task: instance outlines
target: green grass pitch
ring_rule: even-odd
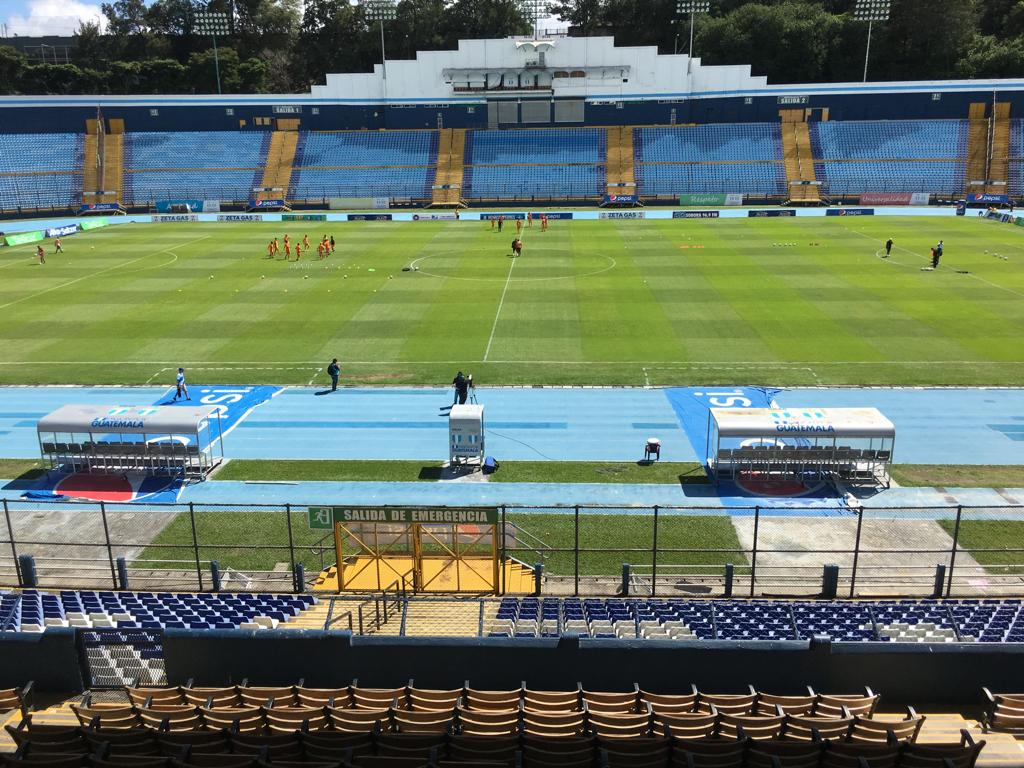
[[[54,255],[49,241],[46,266],[34,265],[34,244],[0,250],[0,383],[168,384],[177,364],[189,366],[191,382],[303,384],[327,379],[320,371],[332,356],[341,358],[345,384],[446,384],[456,367],[471,368],[478,381],[490,384],[740,384],[1015,385],[1024,379],[1024,230],[970,216],[964,218],[890,217],[552,222],[550,231],[524,230],[524,256],[508,258],[512,228],[499,234],[486,222],[124,224],[64,238],[66,254]],[[294,239],[334,234],[338,252],[323,263],[304,254],[301,263],[265,260],[267,241],[288,232]],[[929,245],[945,240],[945,255],[939,272],[923,272]],[[888,235],[897,241],[891,260],[877,257]]]

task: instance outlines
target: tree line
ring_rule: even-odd
[[[72,64],[31,63],[14,48],[0,45],[0,92],[31,94],[115,94],[216,93],[213,41],[196,31],[196,13],[204,9],[231,13],[230,35],[217,41],[222,88],[225,93],[306,92],[327,73],[370,71],[381,58],[379,29],[361,4],[343,0],[162,0],[116,0],[102,5],[105,29],[96,22],[82,22],[73,40]],[[753,75],[766,75],[771,83],[859,81],[862,71],[868,24],[854,19],[855,0],[712,0],[711,13],[695,18],[694,53],[706,64],[751,64]],[[1024,0],[892,0],[890,19],[873,26],[870,72],[872,81],[1024,76]],[[503,37],[531,32],[523,0],[399,0],[395,19],[384,23],[388,59],[411,59],[416,51],[454,49],[460,39]],[[618,45],[655,45],[663,53],[686,52],[689,46],[689,18],[677,15],[677,0],[550,0],[550,10],[570,25],[570,34],[580,36],[612,35]]]

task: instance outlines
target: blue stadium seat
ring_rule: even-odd
[[[84,154],[84,137],[80,134],[59,133],[55,134],[0,134],[0,209],[11,210],[23,208],[76,207],[81,201]]]

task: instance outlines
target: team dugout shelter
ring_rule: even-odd
[[[889,468],[894,452],[895,428],[891,421],[875,408],[750,408],[746,409],[712,408],[708,417],[706,455],[717,486],[722,479],[735,480],[738,476],[746,475],[769,479],[822,480],[861,484],[889,485]]]
[[[213,406],[139,406],[65,405],[40,419],[36,426],[42,460],[55,469],[102,474],[134,472],[183,476],[192,479],[202,479],[224,459],[220,410]]]

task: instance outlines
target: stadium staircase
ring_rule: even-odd
[[[634,194],[636,186],[634,159],[633,128],[625,126],[614,126],[607,129],[607,194],[611,195],[622,194]]]
[[[111,120],[110,122],[110,130],[103,136],[103,154],[102,159],[103,181],[103,190],[107,193],[99,197],[99,202],[121,202],[124,183],[124,120]]]
[[[461,197],[464,172],[464,156],[466,137],[466,129],[441,129],[439,133],[435,180],[432,191],[432,201],[429,207],[466,207]]]
[[[992,122],[992,144],[989,171],[987,178],[989,182],[985,192],[996,194],[1008,194],[1008,160],[1010,153],[1010,103],[995,103],[995,112]]]
[[[967,186],[966,192],[975,191],[970,182],[977,180],[984,180],[988,178],[988,155],[989,121],[986,115],[986,103],[971,103],[969,109],[967,161],[965,182]]]
[[[99,153],[98,120],[90,119],[86,121],[86,130],[83,147],[83,202],[95,202],[99,199],[93,194],[100,189],[99,183],[101,168]]]
[[[803,109],[780,110],[780,118],[782,122],[782,137],[784,164],[787,178],[789,202],[793,204],[816,205],[821,203],[819,185],[802,182],[817,182],[815,170],[810,134]]]
[[[265,189],[281,191],[262,191],[257,194],[257,198],[261,200],[270,199],[288,199],[289,185],[292,174],[299,134],[297,130],[276,130],[271,135],[261,185]]]

